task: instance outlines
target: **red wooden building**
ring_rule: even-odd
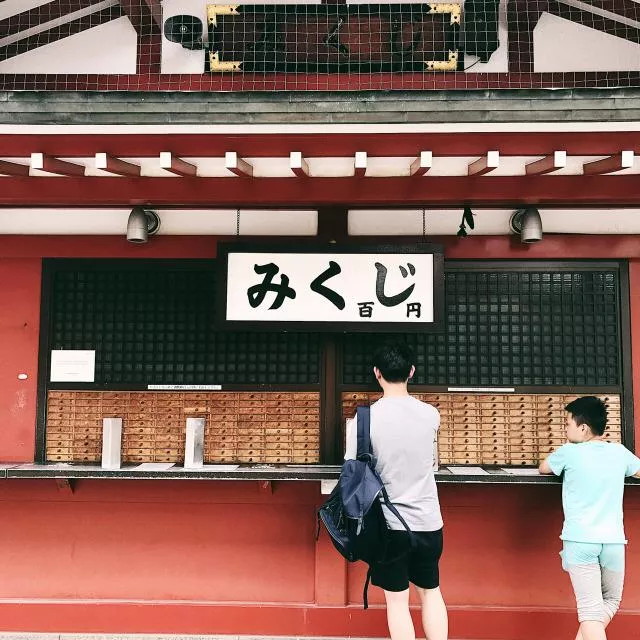
[[[471,2],[445,13],[461,17],[464,37],[452,69],[383,66],[353,73],[343,68],[268,68],[216,73],[210,60],[233,60],[212,46],[225,13],[208,14],[205,1],[6,1],[0,5],[0,418],[0,632],[155,633],[233,635],[371,637],[387,635],[381,592],[371,589],[372,609],[362,611],[363,567],[343,563],[323,533],[316,541],[316,510],[339,468],[345,414],[376,391],[366,374],[367,352],[377,337],[320,331],[273,333],[259,327],[234,335],[215,326],[214,276],[219,242],[244,240],[297,247],[435,243],[445,247],[445,332],[410,336],[419,355],[416,391],[440,404],[447,430],[441,440],[440,494],[446,533],[441,585],[450,610],[451,638],[522,640],[571,637],[576,625],[572,590],[558,558],[561,511],[559,482],[538,476],[532,466],[562,433],[562,402],[569,396],[592,392],[609,399],[612,436],[633,449],[640,436],[635,417],[640,415],[640,91],[640,21],[636,2],[536,3],[535,11],[518,2],[484,3],[482,28]],[[622,609],[610,628],[610,638],[633,638],[640,619],[640,492],[635,484],[626,491],[627,579]],[[96,355],[94,379],[67,383],[52,376],[51,351],[88,349]],[[122,469],[100,467],[101,418],[124,415]],[[205,467],[184,470],[184,419],[192,415],[206,418]],[[203,49],[189,49],[165,36],[167,19],[190,14],[205,24]],[[145,243],[127,243],[127,222],[135,206],[158,213],[161,229]],[[509,227],[514,211],[540,212],[540,241],[526,243]],[[344,56],[354,56],[354,41],[343,26],[322,41]],[[268,430],[277,420],[291,442],[277,447]],[[434,36],[432,62],[450,61]],[[390,28],[366,14],[370,30]],[[464,207],[470,208],[475,228],[463,223]],[[296,64],[312,55],[297,48]],[[567,56],[556,57],[563,39]]]

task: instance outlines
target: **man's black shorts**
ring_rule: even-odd
[[[418,542],[412,550],[409,535],[406,531],[390,531],[387,552],[384,561],[376,563],[371,566],[371,583],[387,591],[399,592],[408,589],[410,583],[425,589],[432,589],[439,586],[439,560],[442,554],[443,546],[443,529],[430,532],[414,532]]]

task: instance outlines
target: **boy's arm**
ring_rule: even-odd
[[[549,459],[545,459],[545,460],[541,462],[538,469],[540,474],[553,474],[553,471],[549,465],[548,461],[547,460]]]
[[[546,459],[541,462],[539,466],[539,473],[548,475],[549,474],[553,474],[559,476],[562,474],[566,466],[570,445],[563,445],[546,457]]]
[[[626,469],[625,476],[630,477],[640,478],[640,459],[625,447],[625,453],[627,458],[626,463]]]

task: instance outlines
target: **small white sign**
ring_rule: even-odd
[[[461,392],[470,393],[474,392],[497,393],[514,393],[516,388],[510,387],[448,387],[448,392]]]
[[[156,385],[152,384],[147,386],[147,390],[190,390],[188,391],[197,390],[221,390],[223,386],[214,384],[206,385],[180,385],[176,384],[172,385]]]
[[[95,350],[51,350],[50,382],[95,382]]]

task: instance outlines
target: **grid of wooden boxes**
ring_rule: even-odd
[[[438,437],[439,460],[441,465],[471,464],[476,465],[535,465],[550,452],[566,442],[564,407],[577,396],[555,394],[535,395],[504,394],[500,395],[443,394],[413,394],[418,398],[437,407],[441,415],[441,425]],[[608,427],[605,433],[607,440],[621,441],[621,416],[620,397],[616,395],[600,396],[608,408]],[[346,393],[342,395],[343,418],[354,416],[356,405],[373,402],[380,397],[380,393]]]
[[[320,435],[319,427],[320,395],[316,392],[231,392],[185,393],[173,392],[106,392],[50,391],[48,397],[46,440],[47,461],[100,462],[102,435],[102,417],[123,417],[122,462],[182,462],[184,458],[186,417],[202,417],[206,419],[205,442],[205,461],[211,463],[319,463]],[[419,398],[436,406],[442,415],[438,440],[440,464],[535,465],[548,453],[566,441],[564,406],[577,396],[555,394],[535,395],[487,395],[443,394],[414,394]],[[600,396],[608,407],[607,440],[621,441],[621,409],[619,395]],[[380,393],[344,393],[342,397],[342,418],[354,416],[356,405],[371,403],[380,397]]]
[[[48,395],[46,435],[46,455],[48,461],[83,462],[100,462],[102,439],[102,419],[106,417],[123,417],[122,462],[182,462],[184,458],[186,417],[202,417],[206,419],[204,462],[214,463],[235,462],[258,463],[317,463],[319,459],[319,392],[210,392],[206,393],[152,392],[105,392],[51,391]]]

